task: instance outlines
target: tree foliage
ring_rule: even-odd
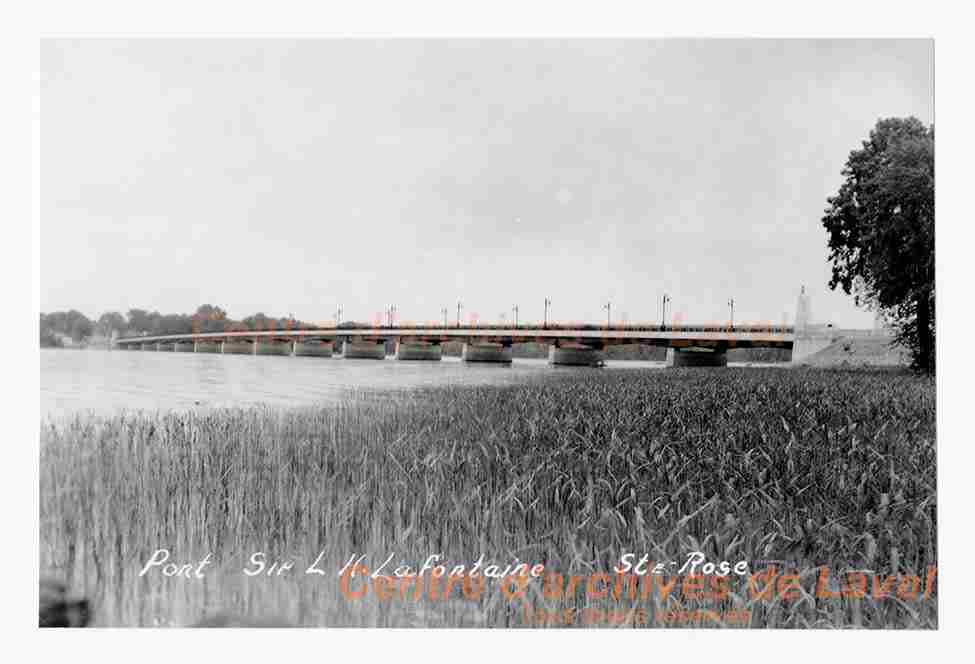
[[[878,122],[861,148],[851,152],[842,173],[845,180],[836,195],[830,198],[822,221],[828,233],[829,258],[832,263],[831,289],[841,288],[846,294],[853,294],[857,303],[874,305],[893,324],[897,340],[910,351],[916,367],[932,372],[935,363],[934,148],[934,130],[912,117],[883,119]]]
[[[64,338],[69,338],[76,343],[81,342],[91,336],[93,329],[93,323],[83,314],[76,310],[70,310],[66,312],[53,312],[49,314],[41,314],[39,322],[40,332],[40,343],[42,347],[63,345]]]
[[[123,335],[126,331],[127,327],[127,323],[126,319],[120,312],[106,312],[101,315],[95,325],[95,331],[102,336],[107,338],[111,336],[113,332],[118,332],[119,335]]]
[[[39,340],[41,348],[54,347],[60,347],[64,345],[61,338],[57,335],[52,323],[49,314],[40,313],[39,326]]]

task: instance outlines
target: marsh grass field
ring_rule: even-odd
[[[645,612],[647,626],[660,626],[654,617],[678,610],[748,611],[745,626],[787,628],[937,628],[937,590],[925,597],[818,596],[814,591],[818,569],[828,565],[835,581],[844,570],[868,570],[871,576],[917,574],[937,563],[935,381],[896,371],[732,368],[640,371],[554,371],[520,384],[420,389],[367,396],[320,409],[235,409],[94,417],[42,422],[40,436],[40,569],[63,578],[93,601],[96,626],[184,626],[221,610],[256,617],[274,615],[301,626],[515,627],[525,624],[526,607],[558,613],[566,608]],[[712,560],[749,561],[754,572],[761,561],[777,560],[801,574],[801,588],[794,598],[751,596],[741,584],[717,600],[655,591],[634,598],[592,597],[581,586],[556,598],[533,581],[517,601],[491,591],[469,600],[459,590],[446,598],[347,598],[340,589],[338,571],[354,553],[377,565],[389,555],[415,566],[437,553],[452,565],[478,560],[539,562],[565,577],[611,573],[624,553],[648,554],[653,561],[682,561],[695,550]],[[210,553],[213,561],[203,579],[167,578],[156,569],[140,577],[145,562],[161,547],[172,551],[173,561],[194,563]],[[256,551],[297,562],[292,573],[249,577],[240,573]],[[667,626],[741,627],[720,619]],[[303,573],[315,561],[327,576]]]

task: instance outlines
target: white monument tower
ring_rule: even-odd
[[[808,334],[809,328],[811,321],[811,311],[810,298],[805,292],[805,288],[803,285],[797,301],[795,324],[795,331],[796,335],[803,335]]]

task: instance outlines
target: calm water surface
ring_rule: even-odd
[[[516,359],[511,366],[461,362],[460,358],[445,358],[440,362],[377,360],[348,360],[341,358],[287,357],[128,351],[45,349],[40,350],[40,413],[43,420],[84,412],[110,414],[123,411],[193,409],[258,404],[301,406],[333,403],[349,397],[350,393],[439,385],[508,384],[523,381],[544,371],[596,371],[584,368],[550,367],[546,360]],[[663,367],[663,362],[610,362],[604,371]]]

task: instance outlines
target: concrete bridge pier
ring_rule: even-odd
[[[727,367],[727,353],[725,348],[716,348],[712,350],[673,348],[668,348],[667,353],[667,367]]]
[[[439,341],[429,341],[406,339],[398,339],[396,346],[396,359],[401,360],[415,360],[438,361],[442,360],[442,347]]]
[[[291,354],[293,345],[289,342],[280,342],[272,340],[255,342],[254,355],[263,355],[286,356]]]
[[[603,360],[603,348],[601,344],[599,346],[567,342],[556,342],[549,346],[549,364],[567,366],[602,366]]]
[[[241,341],[225,340],[222,344],[222,353],[227,354],[253,354],[253,347],[251,343],[247,341]]]
[[[384,360],[386,355],[385,340],[381,339],[377,340],[361,339],[349,339],[344,344],[343,354],[346,359],[371,359]]]
[[[299,341],[295,340],[293,348],[293,356],[300,356],[323,357],[332,357],[334,352],[334,344],[330,341]]]
[[[466,362],[480,362],[512,364],[512,351],[511,342],[501,342],[469,341],[464,344],[462,352],[462,359]]]

